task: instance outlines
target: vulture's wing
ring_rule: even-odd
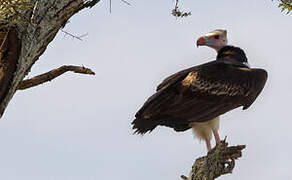
[[[190,72],[197,69],[197,66],[193,67],[192,67],[178,72],[172,75],[171,75],[163,80],[163,82],[158,85],[156,91],[158,91],[164,87],[174,83],[178,81],[178,80],[182,80],[182,78],[185,78],[188,74]]]
[[[162,81],[163,82],[159,84],[156,90],[157,92],[151,96],[149,97],[140,110],[136,113],[135,117],[140,116],[147,108],[148,110],[148,106],[151,105],[153,106],[155,104],[159,105],[159,102],[160,100],[166,92],[170,93],[172,92],[168,90],[171,89],[172,89],[173,85],[183,80],[191,71],[195,71],[199,66],[195,66],[178,72],[168,77]],[[215,62],[214,60],[213,62]]]
[[[167,90],[172,89],[172,88],[176,83],[182,81],[190,72],[195,71],[202,67],[207,66],[218,63],[217,61],[210,61],[212,62],[205,63],[201,65],[192,67],[184,70],[182,70],[172,75],[171,75],[163,80],[162,83],[159,84],[156,89],[157,92],[151,96],[149,97],[140,110],[136,113],[135,117],[136,117],[142,114],[147,107],[152,104],[153,105],[157,103],[158,103],[159,106],[159,100],[165,93],[166,92],[170,92]],[[162,96],[159,98],[157,97]]]
[[[158,91],[151,97],[150,97],[136,115],[136,119],[133,121],[134,127],[138,133],[144,133],[153,129],[158,125],[165,125],[179,131],[189,129],[189,122],[202,122],[207,121],[235,108],[243,106],[243,109],[247,109],[254,101],[264,87],[267,77],[267,72],[262,69],[252,69],[235,66],[228,64],[223,61],[213,61],[213,62],[205,64],[182,71],[164,80]],[[152,127],[145,127],[152,125]]]
[[[210,61],[212,62],[204,63],[204,64],[193,67],[186,69],[180,71],[172,75],[171,75],[163,80],[162,83],[159,84],[156,90],[157,91],[158,91],[164,87],[174,83],[183,78],[187,76],[189,72],[194,71],[197,69],[202,68],[200,67],[208,66],[214,64],[218,63],[216,62],[218,61]]]

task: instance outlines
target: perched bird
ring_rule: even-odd
[[[210,141],[213,133],[217,144],[221,141],[218,133],[219,123],[219,116],[229,111],[242,106],[244,110],[250,107],[262,90],[267,80],[267,72],[263,69],[250,68],[247,61],[247,58],[243,50],[237,47],[227,45],[227,34],[226,30],[215,30],[197,39],[197,46],[207,46],[217,51],[217,60],[183,70],[166,78],[157,88],[157,92],[149,98],[135,115],[136,119],[132,122],[135,133],[143,134],[147,132],[151,132],[157,125],[171,127],[176,131],[185,131],[192,128],[196,136],[206,142],[207,150],[211,149]]]

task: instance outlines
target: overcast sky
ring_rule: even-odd
[[[206,154],[205,144],[194,138],[190,130],[182,133],[178,133],[169,128],[161,127],[157,128],[151,133],[144,136],[132,135],[131,125],[134,115],[148,97],[154,93],[156,87],[165,77],[182,69],[213,60],[217,54],[207,47],[195,48],[195,42],[198,37],[212,30],[220,28],[228,30],[229,43],[244,49],[252,66],[267,69],[269,77],[265,88],[254,104],[246,111],[238,109],[221,116],[220,136],[226,136],[230,145],[246,144],[247,148],[243,152],[243,157],[237,162],[233,174],[218,178],[226,180],[291,179],[291,151],[292,145],[291,120],[292,78],[291,63],[292,21],[291,16],[280,12],[275,1],[265,0],[256,0],[237,1],[229,0],[215,1],[211,0],[183,1],[183,9],[192,11],[192,16],[176,20],[170,13],[174,2],[153,0],[141,1],[131,1],[131,7],[118,0],[112,0],[112,14],[109,13],[109,0],[100,3],[89,11],[84,11],[74,16],[65,28],[68,32],[78,35],[89,33],[81,42],[60,32],[44,53],[33,67],[29,77],[45,72],[65,64],[82,65],[91,68],[96,72],[96,76],[89,76],[68,73],[49,83],[27,90],[17,92],[8,107],[0,123],[0,180],[95,180],[103,179],[140,180],[177,180],[181,174],[188,174],[195,159]]]

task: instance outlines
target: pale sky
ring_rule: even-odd
[[[154,93],[157,85],[166,77],[180,70],[212,60],[216,57],[215,51],[205,47],[195,48],[195,41],[198,37],[214,29],[227,29],[230,44],[240,47],[245,50],[251,66],[264,68],[268,71],[269,77],[265,88],[254,104],[246,111],[238,109],[221,116],[220,134],[223,139],[225,135],[230,145],[246,144],[247,148],[243,152],[243,157],[237,161],[233,174],[224,176],[218,179],[226,180],[291,179],[291,137],[291,104],[292,81],[291,60],[292,24],[291,16],[280,12],[275,1],[252,0],[240,1],[227,0],[217,1],[210,0],[192,1],[183,1],[183,9],[192,11],[192,16],[177,20],[170,14],[174,1],[131,1],[131,7],[118,0],[112,0],[112,14],[109,13],[109,1],[103,1],[89,11],[84,11],[74,16],[64,30],[77,35],[88,33],[82,42],[60,32],[44,53],[33,67],[29,77],[48,71],[59,66],[68,64],[81,65],[91,68],[96,72],[96,76],[90,76],[68,73],[49,83],[27,90],[17,92],[8,107],[0,123],[0,180],[96,180],[103,179],[112,180],[116,179],[127,180],[177,180],[181,174],[188,175],[194,160],[206,153],[205,143],[194,139],[191,130],[182,133],[178,133],[169,128],[163,127],[156,128],[152,133],[141,136],[132,134],[131,123],[136,112],[148,97]]]

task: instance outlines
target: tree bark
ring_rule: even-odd
[[[19,84],[23,81],[24,77],[28,74],[32,66],[36,62],[46,49],[48,45],[54,38],[59,30],[65,25],[69,18],[84,8],[91,8],[101,0],[93,0],[89,1],[81,0],[31,0],[29,8],[22,9],[18,11],[13,7],[11,14],[7,14],[4,19],[1,13],[0,22],[0,116],[1,118],[9,102],[18,88]],[[0,9],[3,8],[3,2],[11,3],[12,1],[17,2],[17,0],[3,0]]]
[[[237,159],[242,156],[242,152],[241,151],[246,147],[245,145],[241,145],[228,147],[228,143],[224,140],[223,141],[210,151],[208,152],[207,156],[201,157],[197,159],[196,160],[192,167],[189,177],[182,175],[181,178],[185,180],[213,180],[218,177],[225,174],[232,173],[232,171],[235,166],[235,159]]]

